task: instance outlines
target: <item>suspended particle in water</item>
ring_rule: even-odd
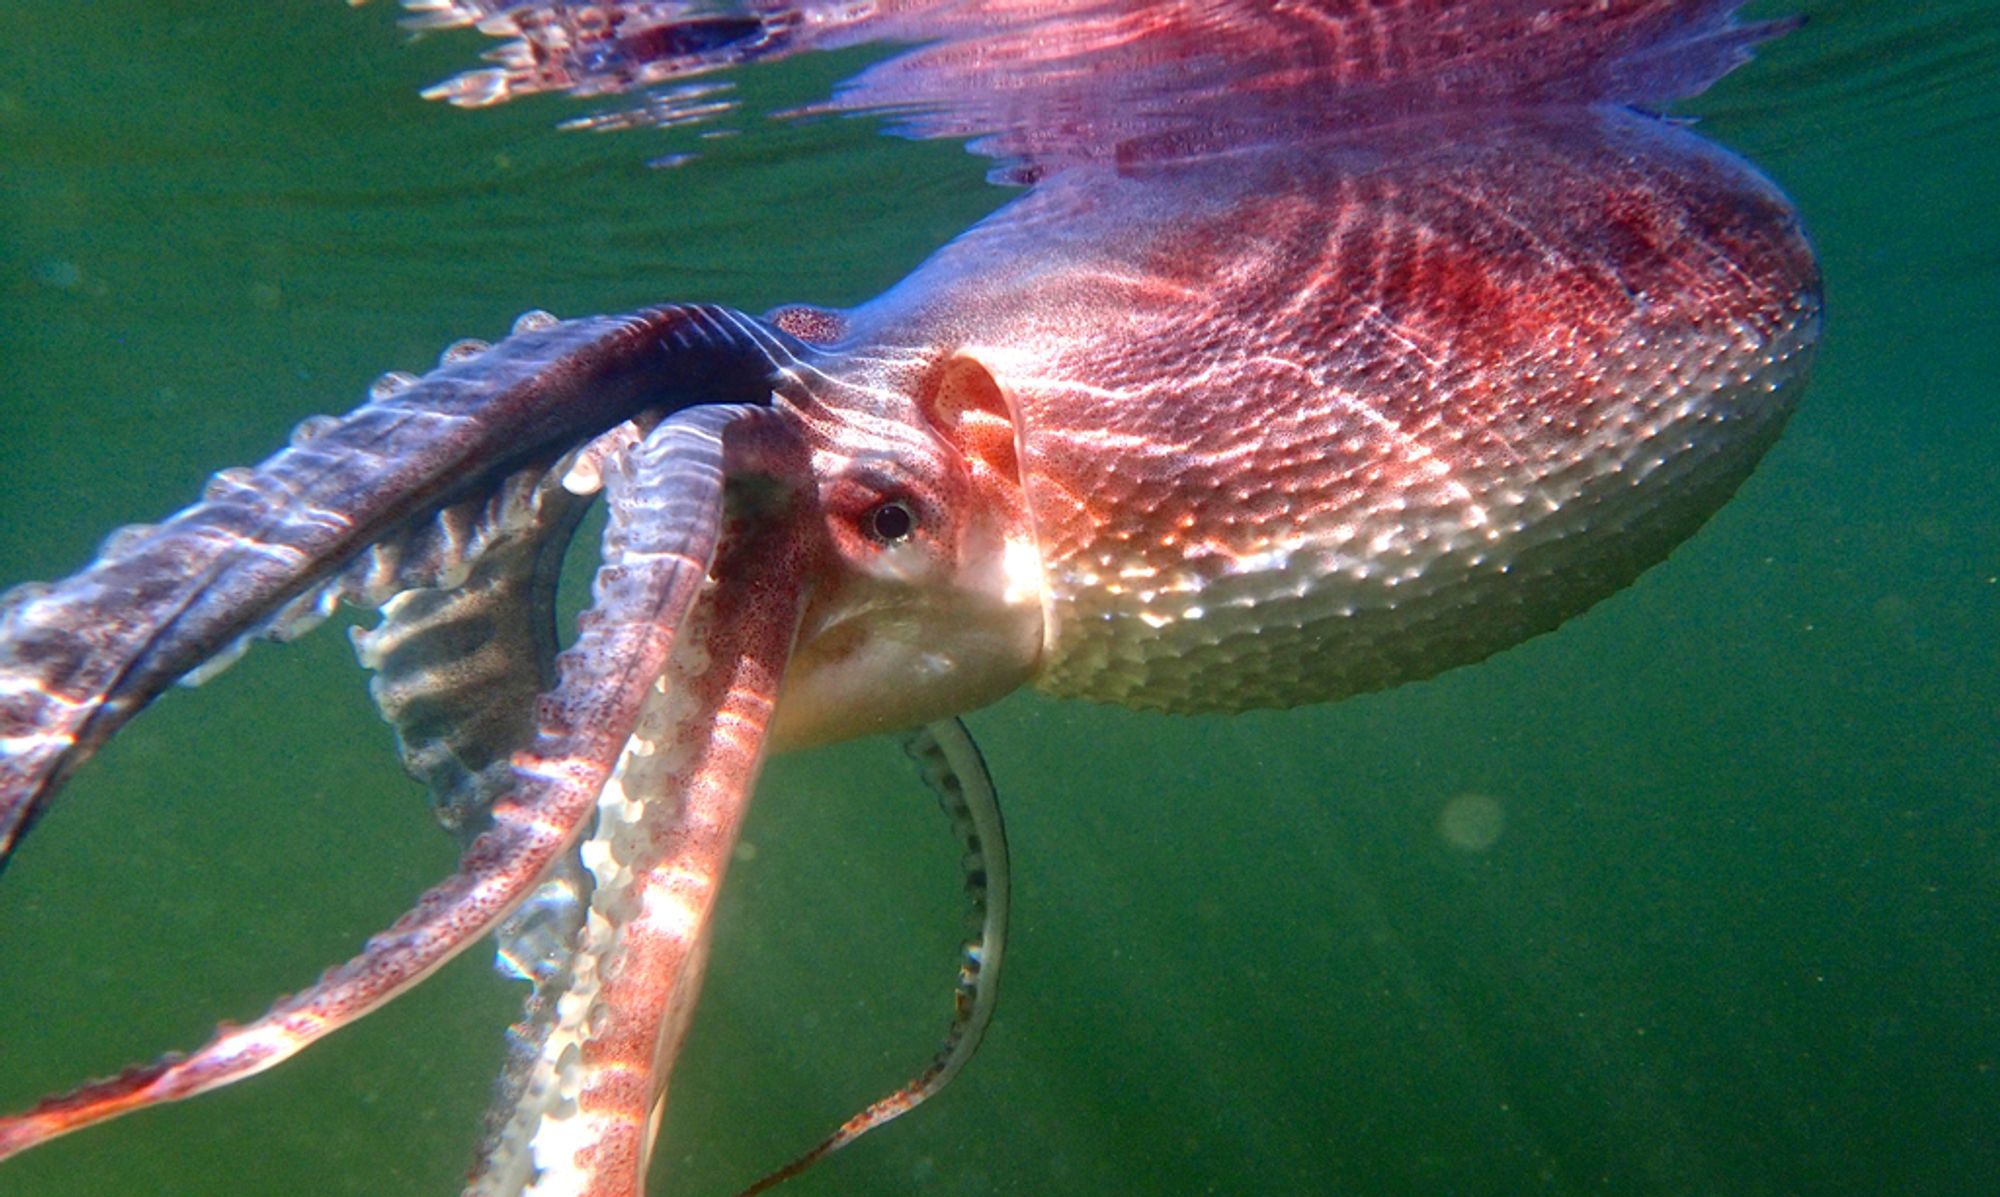
[[[36,282],[44,286],[63,291],[75,291],[81,286],[83,279],[81,270],[73,261],[57,258],[47,258],[39,261],[33,266],[32,275]]]
[[[1438,832],[1450,848],[1467,853],[1483,853],[1495,845],[1504,831],[1505,811],[1501,801],[1489,795],[1469,792],[1457,795],[1448,800],[1440,811],[1437,824]]]

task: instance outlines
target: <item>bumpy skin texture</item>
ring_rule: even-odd
[[[1354,138],[1175,162],[1069,170],[943,251],[895,290],[853,314],[856,339],[938,346],[987,364],[1013,408],[1045,587],[1045,651],[1036,683],[1050,692],[1182,712],[1326,702],[1469,663],[1549,628],[1623,586],[1689,534],[1730,495],[1777,433],[1802,384],[1820,324],[1819,280],[1812,253],[1786,200],[1746,164],[1685,132],[1620,109],[1564,109],[1468,126],[1441,117]]]

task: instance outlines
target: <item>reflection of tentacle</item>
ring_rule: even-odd
[[[594,606],[581,617],[579,639],[557,659],[557,684],[538,704],[535,744],[514,757],[515,789],[491,808],[492,826],[471,845],[454,876],[432,889],[394,927],[370,940],[363,953],[245,1027],[224,1029],[190,1057],[173,1056],[45,1102],[28,1113],[0,1121],[0,1158],[80,1127],[150,1104],[191,1096],[268,1068],[324,1035],[385,1003],[487,932],[524,899],[584,825],[661,672],[714,561],[722,514],[723,428],[763,409],[706,406],[675,416],[651,435],[657,461],[644,480],[644,504],[624,499],[637,485],[618,471],[608,477],[613,513],[604,538],[605,562],[593,582]]]
[[[669,410],[695,401],[766,401],[769,392],[772,334],[721,308],[671,307],[574,321],[530,320],[497,346],[450,351],[439,368],[421,379],[385,378],[370,402],[341,419],[309,421],[289,448],[253,469],[223,471],[212,480],[202,501],[155,527],[129,529],[112,537],[89,568],[59,584],[18,588],[0,607],[0,863],[70,770],[161,689],[269,621],[307,615],[318,599],[311,593],[365,549],[440,506],[491,493],[509,476],[547,464],[559,453],[640,412]]]
[[[539,980],[525,1023],[516,1027],[516,1068],[509,1071],[468,1193],[481,1197],[518,1194],[533,1180],[536,1193],[636,1194],[640,1189],[659,1102],[698,988],[710,910],[744,813],[761,756],[771,707],[804,602],[811,522],[795,508],[813,500],[805,448],[776,418],[750,412],[726,432],[732,488],[731,530],[709,590],[690,618],[666,670],[650,692],[598,802],[596,828],[579,851],[594,876],[587,927],[576,949]],[[664,467],[672,484],[672,448],[649,441],[638,456],[633,492],[640,501],[654,486],[647,477]],[[647,526],[670,516],[648,513]]]
[[[925,1069],[898,1090],[868,1105],[817,1146],[741,1191],[737,1197],[753,1197],[802,1172],[815,1163],[936,1095],[957,1075],[976,1052],[995,1009],[1010,901],[1010,863],[997,793],[976,743],[961,720],[950,718],[906,735],[905,749],[935,793],[964,849],[965,886],[976,931],[962,946],[962,959],[954,1002],[954,1016],[942,1046]]]

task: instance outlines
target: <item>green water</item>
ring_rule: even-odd
[[[1562,631],[1441,679],[1326,709],[1183,721],[1021,696],[973,719],[1009,803],[1019,903],[1003,1007],[983,1054],[949,1093],[784,1190],[795,1194],[1983,1194],[2000,1190],[2000,442],[1993,415],[2000,292],[2000,23],[1990,2],[1800,1],[1815,21],[1693,107],[1796,197],[1824,253],[1831,321],[1814,388],[1784,439],[1735,502],[1664,566]],[[1003,197],[957,147],[881,139],[868,122],[743,126],[745,137],[556,134],[564,98],[458,113],[414,96],[477,53],[471,35],[406,42],[387,4],[6,0],[0,23],[0,583],[69,572],[111,527],[180,507],[212,468],[261,459],[303,415],[349,408],[381,369],[419,369],[456,337],[499,334],[522,308],[608,312],[663,298],[849,302],[871,295]],[[396,767],[341,636],[326,632],[158,704],[80,778],[0,882],[0,1108],[202,1038],[216,1019],[250,1017],[392,919],[454,856]],[[892,746],[867,742],[773,763],[724,903],[707,997],[673,1093],[653,1194],[725,1197],[920,1064],[942,1027],[958,925],[954,848]],[[467,1163],[516,996],[477,953],[299,1060],[228,1091],[84,1132],[0,1166],[0,1195],[450,1194]],[[860,58],[745,74],[753,110],[814,98]],[[1445,835],[1444,811],[1499,813],[1498,839],[1468,849]],[[648,171],[645,158],[697,147],[707,156],[678,171]]]

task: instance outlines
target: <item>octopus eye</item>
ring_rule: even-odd
[[[899,499],[884,502],[871,509],[864,518],[863,526],[867,534],[876,541],[885,544],[893,544],[903,541],[915,531],[917,523],[916,515],[908,503]]]

